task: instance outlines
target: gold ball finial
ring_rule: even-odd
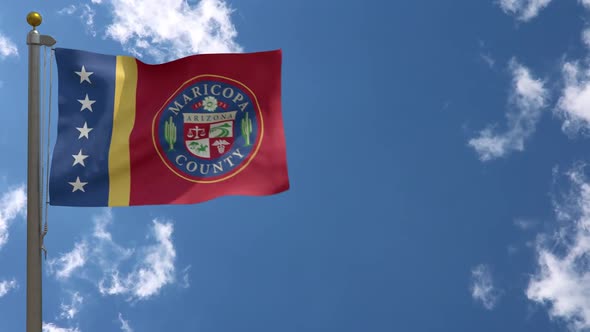
[[[26,20],[27,19],[28,24],[35,28],[41,24],[42,22],[42,16],[37,12],[29,12],[31,13],[28,13]]]

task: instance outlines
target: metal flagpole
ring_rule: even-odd
[[[39,118],[40,100],[40,46],[52,46],[56,42],[52,37],[45,35],[40,35],[36,28],[42,21],[41,15],[36,12],[32,12],[27,15],[27,22],[34,28],[27,34],[27,43],[29,50],[28,97],[28,157],[27,180],[27,272],[26,295],[26,332],[42,332],[42,285],[41,262],[41,207],[40,158],[41,147]]]

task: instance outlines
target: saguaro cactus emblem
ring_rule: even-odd
[[[248,113],[246,113],[246,116],[242,119],[241,124],[241,128],[242,136],[244,137],[245,141],[245,146],[250,146],[251,144],[250,140],[250,136],[252,132],[252,121],[249,117]]]
[[[169,151],[174,150],[174,145],[176,142],[177,134],[177,130],[176,126],[173,121],[172,116],[171,116],[168,121],[165,122],[164,135],[164,137],[169,146],[168,152]]]

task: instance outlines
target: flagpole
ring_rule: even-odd
[[[41,199],[40,166],[40,122],[39,118],[40,108],[40,46],[51,46],[55,44],[55,40],[51,36],[40,35],[36,28],[42,21],[41,15],[36,12],[30,12],[27,16],[27,22],[33,27],[27,36],[27,44],[29,49],[28,80],[28,154],[27,177],[27,271],[26,294],[26,332],[42,332],[42,282],[41,259]]]

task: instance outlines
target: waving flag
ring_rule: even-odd
[[[114,206],[197,203],[225,195],[271,195],[287,190],[289,186],[286,161],[286,153],[281,111],[281,51],[240,54],[195,55],[159,65],[148,65],[132,57],[103,55],[79,50],[56,49],[59,79],[59,108],[58,135],[53,154],[50,179],[50,204],[70,206]]]

